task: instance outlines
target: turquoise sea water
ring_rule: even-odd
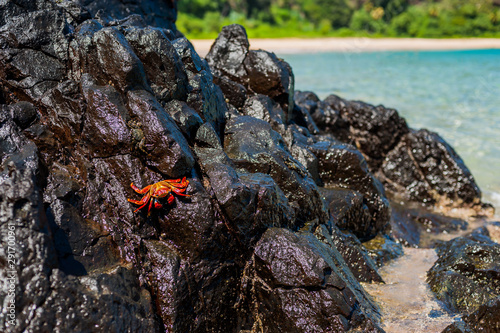
[[[347,99],[361,100],[375,105],[380,104],[397,109],[412,128],[426,128],[437,132],[454,147],[470,169],[481,189],[485,200],[494,204],[498,215],[500,210],[500,50],[468,50],[464,51],[375,52],[339,53],[289,54],[279,55],[291,64],[295,75],[295,86],[297,90],[309,90],[315,92],[321,99],[332,93]]]

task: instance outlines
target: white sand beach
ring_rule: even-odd
[[[323,52],[357,52],[380,51],[407,51],[430,50],[494,49],[500,49],[500,38],[476,38],[442,39],[404,38],[293,38],[282,38],[280,39],[250,39],[250,45],[252,49],[262,49],[280,54],[306,53]],[[204,57],[208,52],[214,40],[190,40],[199,54]]]

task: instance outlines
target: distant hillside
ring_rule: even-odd
[[[177,24],[178,29],[191,38],[214,38],[223,26],[232,23],[239,23],[246,27],[250,37],[300,37],[329,36],[418,37],[500,37],[500,0],[445,0],[439,1],[425,0],[421,1],[415,0],[231,0],[227,1],[215,0],[179,0],[178,5],[179,12]]]

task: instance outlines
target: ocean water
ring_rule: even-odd
[[[422,51],[326,53],[298,54],[277,54],[291,64],[295,75],[295,89],[313,91],[322,99],[332,93],[347,99],[360,100],[376,105],[380,104],[397,109],[412,128],[425,128],[439,133],[456,150],[472,173],[483,193],[483,199],[496,207],[496,216],[500,214],[500,50],[469,50],[465,51]]]

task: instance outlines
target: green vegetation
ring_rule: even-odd
[[[178,13],[177,28],[189,38],[215,38],[224,25],[235,23],[245,26],[249,37],[307,37],[340,36],[395,37],[425,37],[429,38],[470,37],[500,37],[500,0],[291,0],[178,0]]]

